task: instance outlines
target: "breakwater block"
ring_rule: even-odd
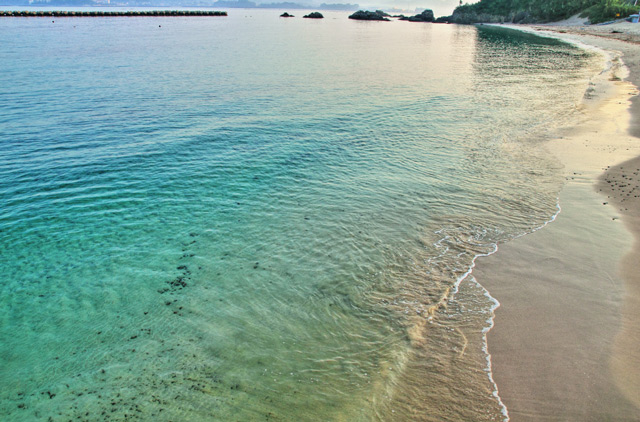
[[[200,10],[196,11],[180,10],[155,10],[153,11],[0,11],[0,17],[130,17],[153,16],[227,16],[227,11],[216,11]]]

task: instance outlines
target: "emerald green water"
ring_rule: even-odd
[[[493,252],[496,244],[537,229],[556,213],[556,196],[562,182],[559,166],[541,147],[553,128],[570,119],[599,60],[585,52],[557,42],[509,32],[462,26],[353,22],[340,12],[326,13],[324,21],[283,20],[269,10],[234,11],[226,18],[137,18],[1,19],[0,24],[0,343],[0,412],[6,421],[65,420],[241,421],[500,420],[506,418],[488,371],[484,337],[495,303],[483,288],[465,278],[475,256]]]

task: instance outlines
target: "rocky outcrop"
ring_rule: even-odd
[[[423,12],[417,15],[410,17],[406,17],[404,16],[399,19],[401,20],[406,20],[412,22],[434,22],[435,18],[434,17],[433,11],[430,9],[425,9]]]
[[[465,5],[455,9],[453,14],[448,18],[450,23],[465,24],[488,23],[511,23],[530,24],[541,23],[542,21],[534,17],[531,13],[522,11],[513,13],[509,13],[505,15],[498,15],[487,13],[478,12],[472,7]]]
[[[435,19],[434,23],[451,23],[451,16],[442,16]]]
[[[291,15],[286,12],[285,12],[281,15],[279,16],[282,17],[286,17],[284,18],[294,17],[294,15]]]
[[[359,20],[380,21],[391,21],[385,16],[384,12],[380,13],[380,11],[373,12],[369,11],[358,10],[358,11],[349,16],[349,19]]]
[[[304,18],[317,19],[321,19],[325,17],[319,12],[313,12],[311,13],[302,17]]]

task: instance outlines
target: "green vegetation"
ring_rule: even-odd
[[[592,0],[482,0],[478,3],[461,5],[455,10],[449,21],[457,23],[498,22],[530,23],[547,22],[562,20],[581,12],[583,17],[588,18],[592,24],[626,17],[639,11],[640,6],[633,6],[633,0]]]
[[[633,6],[633,5],[623,1],[609,0],[603,0],[585,10],[581,17],[588,17],[591,23],[598,23],[610,21],[610,20],[628,17],[629,15],[638,13],[640,6]]]

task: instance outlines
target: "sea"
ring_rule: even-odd
[[[495,252],[499,244],[540,229],[559,213],[558,194],[564,182],[562,165],[544,147],[557,129],[576,120],[591,77],[604,66],[602,56],[556,40],[495,27],[349,20],[349,12],[323,11],[325,19],[302,19],[308,11],[289,10],[294,18],[279,18],[284,9],[228,9],[227,17],[0,17],[0,419],[7,421],[506,421],[509,416],[492,377],[486,338],[498,301],[471,275],[476,258]]]

